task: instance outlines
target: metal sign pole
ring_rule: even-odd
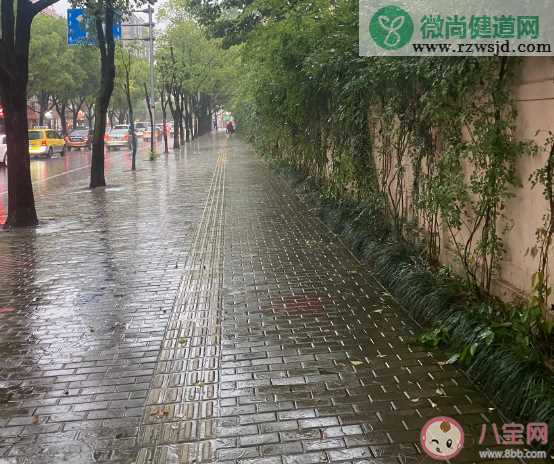
[[[148,6],[148,16],[149,38],[149,55],[150,77],[150,83],[151,105],[153,122],[153,126],[151,129],[151,136],[155,146],[156,127],[155,104],[155,96],[154,73],[154,48],[153,25],[153,9],[151,3]]]

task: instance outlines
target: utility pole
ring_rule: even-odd
[[[153,18],[153,8],[151,4],[152,3],[148,3],[148,10],[147,8],[148,16],[149,38],[149,57],[150,79],[150,96],[151,94],[150,102],[152,114],[153,123],[153,127],[151,128],[152,146],[153,148],[155,146],[155,142],[156,132],[155,128],[156,120],[155,109],[155,105],[154,62],[154,46],[153,25],[154,27]]]
[[[152,114],[152,120],[153,126],[151,132],[151,151],[154,152],[155,140],[155,124],[156,120],[155,111],[155,83],[154,60],[154,33],[153,10],[152,4],[149,2],[146,10],[134,10],[133,13],[144,13],[148,15],[148,23],[144,24],[128,24],[122,26],[131,26],[148,27],[149,34],[147,39],[142,38],[128,39],[126,40],[141,40],[149,42],[149,71],[150,103],[147,107]]]

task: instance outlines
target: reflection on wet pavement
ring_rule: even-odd
[[[85,188],[90,172],[90,150],[71,150],[63,157],[56,154],[52,158],[36,157],[31,157],[31,175],[36,194],[40,194],[42,191],[58,187],[62,185],[68,186],[77,181],[82,181]],[[105,152],[105,162],[106,176],[110,175],[111,170],[130,169],[131,165],[131,154],[129,150]],[[8,169],[0,166],[0,223],[4,222],[7,215],[7,175]],[[146,151],[145,147],[139,147],[140,151],[139,158],[146,158]]]
[[[38,208],[47,218],[36,231],[0,232],[0,460],[18,458],[17,463],[204,463],[278,464],[336,462],[408,463],[424,462],[418,442],[420,427],[432,416],[451,415],[465,427],[467,452],[456,462],[473,462],[479,427],[485,421],[503,422],[490,404],[454,367],[438,363],[445,357],[413,344],[416,330],[406,315],[366,270],[239,139],[209,135],[180,152],[141,163],[139,171],[131,173],[125,153],[111,155],[110,186],[93,192],[86,190],[87,169],[37,185]]]
[[[201,213],[214,158],[208,156],[190,161],[194,154],[184,150],[153,162],[143,161],[135,174],[129,171],[130,163],[124,152],[111,154],[111,169],[108,173],[109,187],[91,192],[85,188],[88,174],[85,168],[76,180],[60,177],[37,186],[37,209],[48,216],[36,231],[0,232],[0,306],[15,310],[0,314],[2,366],[0,373],[0,399],[7,400],[0,411],[0,455],[28,457],[29,462],[58,462],[66,456],[65,462],[98,462],[110,457],[126,462],[134,447],[144,402],[179,279],[191,229]]]

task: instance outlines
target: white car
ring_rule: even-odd
[[[144,135],[145,130],[150,127],[150,125],[144,122],[136,122],[134,125],[136,137],[143,137]]]
[[[2,134],[0,134],[0,166],[6,167],[7,165],[7,150],[6,139],[6,135]]]

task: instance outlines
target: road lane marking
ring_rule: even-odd
[[[90,168],[91,164],[87,164],[87,165],[57,174],[48,177],[43,179],[32,182],[33,187],[34,186],[46,182],[52,179],[76,172],[85,169]],[[0,192],[0,195],[4,195],[9,194],[7,190],[3,192]]]

